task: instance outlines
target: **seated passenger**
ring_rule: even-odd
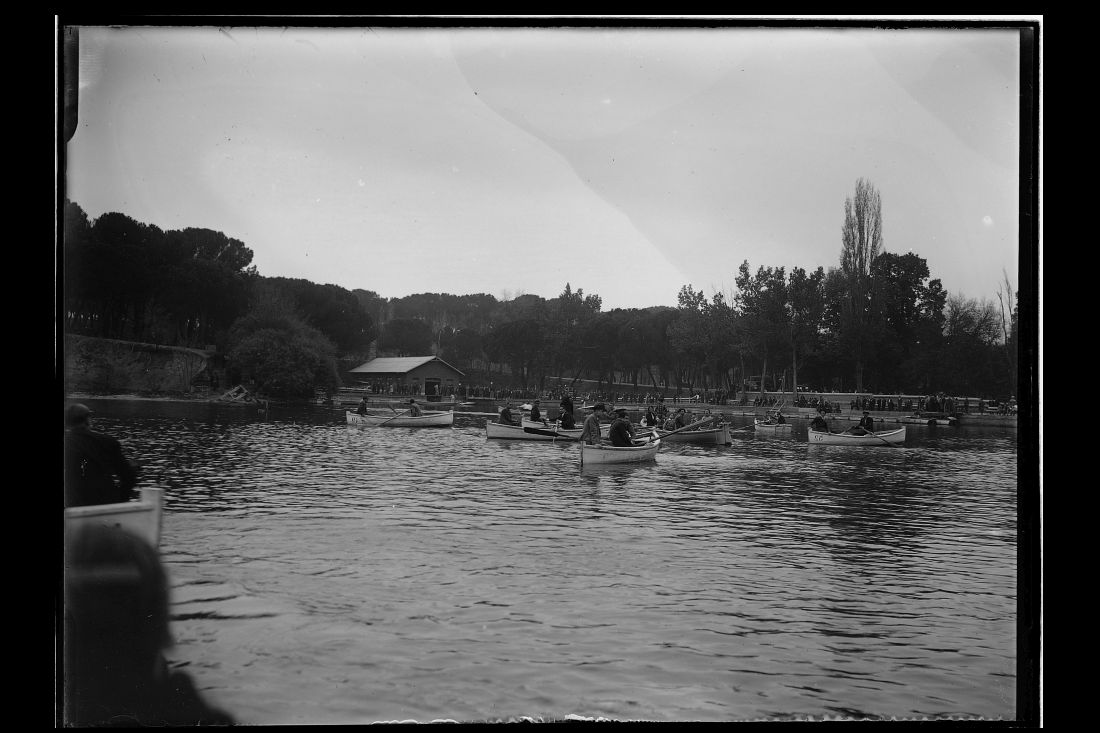
[[[572,412],[563,410],[559,416],[559,421],[561,429],[570,430],[575,429],[575,419]]]
[[[826,418],[825,419],[826,412],[824,408],[819,408],[818,413],[812,420],[810,424],[810,428],[815,431],[822,432],[828,432],[829,430],[828,424]]]
[[[628,447],[634,445],[635,432],[633,426],[627,416],[627,410],[624,408],[616,408],[614,411],[616,416],[611,424],[609,432],[609,438],[613,446],[618,447]]]

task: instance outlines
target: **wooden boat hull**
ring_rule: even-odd
[[[820,432],[812,429],[808,430],[808,440],[810,444],[853,446],[872,446],[901,445],[905,442],[906,429],[904,425],[900,428],[888,431],[882,431],[860,435],[845,433]]]
[[[486,438],[498,439],[534,440],[549,441],[574,441],[579,439],[582,432],[580,428],[568,430],[555,427],[554,423],[545,426],[540,422],[523,421],[522,425],[512,425],[493,422],[486,422]]]
[[[634,463],[654,461],[661,444],[661,440],[655,440],[644,444],[630,447],[617,447],[606,445],[595,446],[581,443],[581,465],[592,465]]]
[[[86,526],[99,525],[122,529],[144,539],[154,547],[158,547],[161,533],[163,506],[163,489],[141,488],[139,501],[84,506],[65,508],[65,532],[75,532]]]
[[[665,431],[658,429],[655,434],[662,440],[671,443],[685,443],[711,445],[728,445],[732,443],[728,425],[700,430],[687,430],[671,434],[673,431]]]
[[[453,427],[454,413],[451,409],[450,411],[425,411],[422,415],[415,417],[409,415],[393,414],[387,416],[383,414],[367,414],[363,415],[350,411],[346,411],[347,424],[363,427]]]
[[[758,420],[754,422],[754,429],[757,434],[773,436],[790,436],[792,433],[792,427],[790,423],[777,423],[763,422]]]

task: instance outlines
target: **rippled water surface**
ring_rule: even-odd
[[[1017,436],[1014,430],[910,427],[905,448],[808,446],[805,425],[796,421],[793,438],[767,438],[736,431],[732,447],[663,445],[655,464],[581,469],[577,445],[486,440],[483,415],[458,415],[453,430],[346,427],[341,411],[274,409],[266,416],[237,407],[104,400],[95,402],[97,428],[113,433],[144,464],[143,483],[167,491],[162,550],[173,584],[173,663],[188,670],[209,698],[247,724],[344,723],[580,716],[662,721],[780,719],[811,716],[972,717],[1015,719],[1016,703]]]

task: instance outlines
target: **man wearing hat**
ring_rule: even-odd
[[[869,411],[865,410],[862,413],[863,416],[860,420],[858,424],[847,432],[858,435],[865,435],[874,431],[874,420],[870,415]]]
[[[864,410],[863,415],[857,426],[864,428],[868,432],[874,432],[874,421],[869,412],[870,411]]]
[[[80,403],[69,405],[65,411],[64,467],[65,471],[65,507],[126,502],[132,498],[137,480],[137,469],[123,454],[120,442],[116,438],[90,430],[92,410]]]
[[[422,410],[414,398],[409,399],[409,405],[408,412],[411,417],[418,417],[422,415]]]
[[[825,418],[826,410],[823,406],[818,408],[818,413],[812,420],[810,424],[810,429],[820,432],[829,432],[828,424]]]
[[[606,405],[601,402],[594,405],[592,411],[585,420],[580,439],[589,445],[601,445],[601,440],[600,417],[606,413]]]
[[[635,435],[634,429],[628,417],[626,408],[619,407],[614,410],[615,417],[611,424],[609,432],[609,437],[613,446],[618,447],[627,447],[632,446]]]

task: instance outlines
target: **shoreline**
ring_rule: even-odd
[[[197,403],[237,407],[255,407],[260,410],[270,406],[270,402],[262,400],[240,401],[230,401],[202,395],[142,395],[129,393],[113,394],[70,393],[63,398],[66,403],[88,400],[104,400]],[[720,405],[705,403],[678,404],[692,412],[710,412],[724,415],[744,417],[762,417],[767,408],[737,405]],[[996,426],[1017,428],[1017,415],[957,413],[958,426]],[[875,422],[887,425],[905,425],[921,426],[921,424],[902,420],[913,417],[912,413],[901,411],[878,413],[871,411]],[[352,409],[353,403],[337,402],[322,404],[307,400],[299,402],[275,403],[284,406],[317,407],[335,410]],[[842,422],[858,422],[862,415],[862,410],[846,410],[828,413],[827,420]],[[812,408],[787,408],[783,414],[792,419],[811,419],[817,411]],[[643,413],[648,405],[622,402],[619,406],[625,407],[632,412]],[[500,402],[489,398],[473,398],[469,402]],[[547,416],[557,412],[557,406],[547,406]],[[421,404],[429,407],[435,403],[418,400]],[[374,400],[378,405],[389,400]],[[490,415],[495,413],[469,413]]]

